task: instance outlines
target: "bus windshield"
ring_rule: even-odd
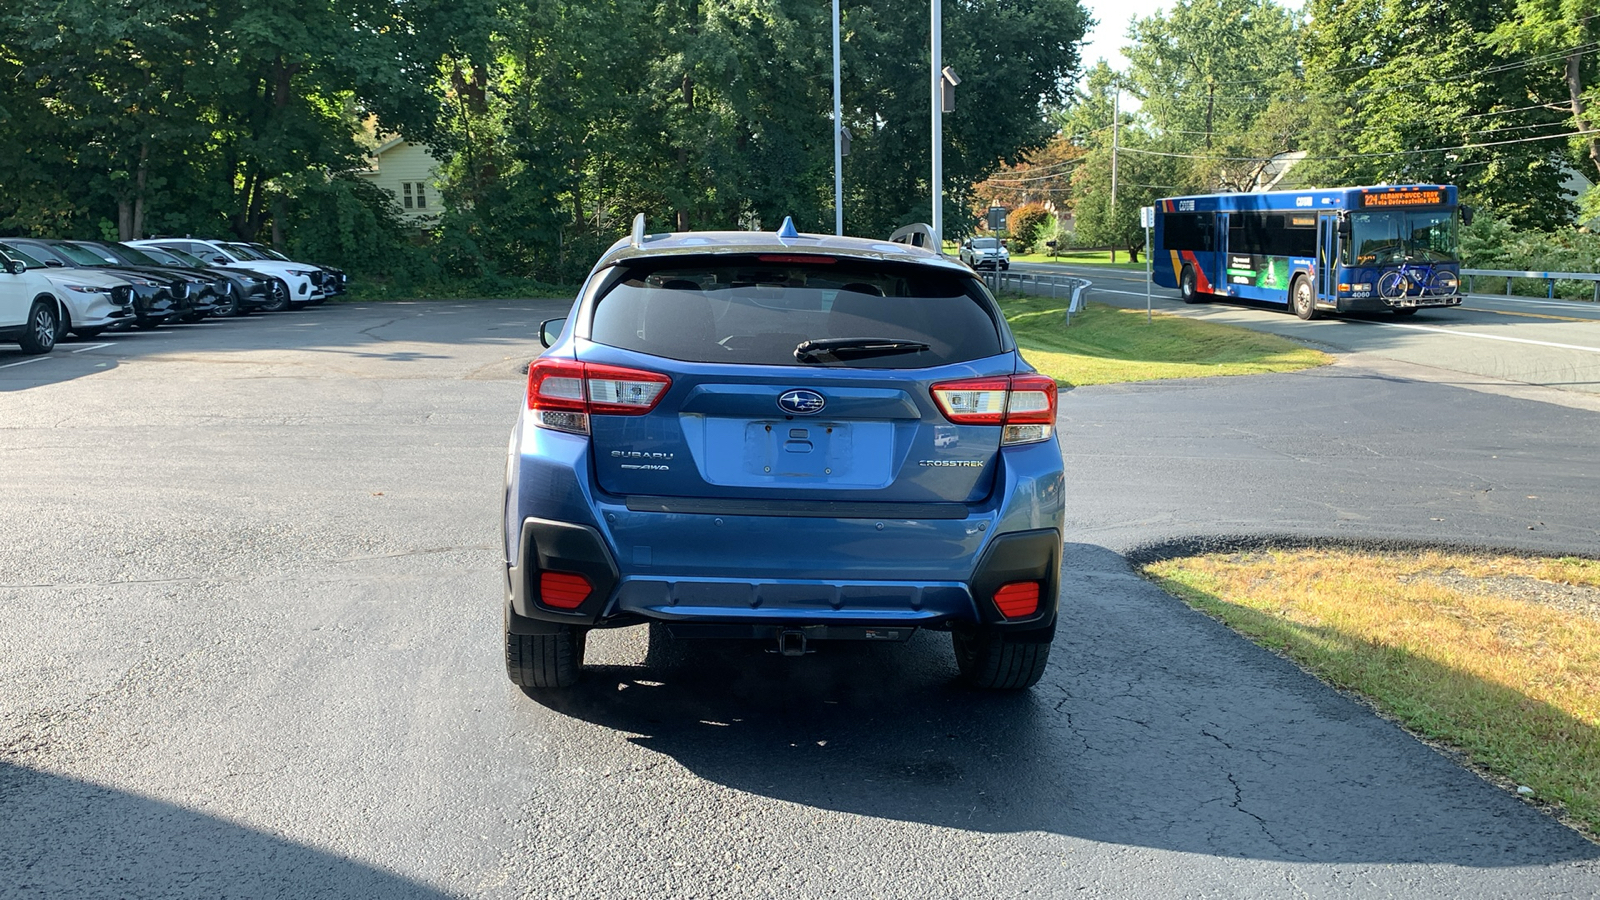
[[[1345,245],[1345,265],[1381,265],[1405,262],[1455,262],[1460,257],[1454,210],[1352,212],[1349,217],[1352,238]]]

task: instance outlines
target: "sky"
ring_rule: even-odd
[[[1127,64],[1119,49],[1123,46],[1130,19],[1134,17],[1148,17],[1159,9],[1169,9],[1173,4],[1168,0],[1081,0],[1098,24],[1087,36],[1082,55],[1085,70],[1092,68],[1098,59],[1103,58],[1116,70],[1125,71]]]

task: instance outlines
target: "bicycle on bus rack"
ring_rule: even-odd
[[[1438,268],[1432,263],[1413,264],[1410,256],[1404,258],[1398,267],[1382,274],[1377,285],[1379,296],[1386,300],[1400,300],[1415,293],[1420,296],[1453,296],[1459,287],[1459,279],[1455,272]]]

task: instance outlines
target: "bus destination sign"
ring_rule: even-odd
[[[1361,208],[1380,208],[1410,206],[1442,205],[1444,202],[1443,191],[1438,189],[1390,191],[1376,193],[1362,193],[1361,198]]]

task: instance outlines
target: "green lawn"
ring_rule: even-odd
[[[1128,253],[1120,251],[1116,254],[1117,262],[1111,263],[1109,251],[1067,251],[1055,255],[1045,254],[1012,254],[1012,262],[1049,263],[1102,266],[1137,271],[1146,271],[1146,265],[1142,258],[1138,263],[1128,262]]]
[[[1065,315],[1067,300],[1018,295],[1002,296],[1001,306],[1028,362],[1063,385],[1082,385],[1197,377],[1292,371],[1328,364],[1332,357],[1279,336],[1159,313],[1147,324],[1145,312],[1091,303],[1068,324]]]

